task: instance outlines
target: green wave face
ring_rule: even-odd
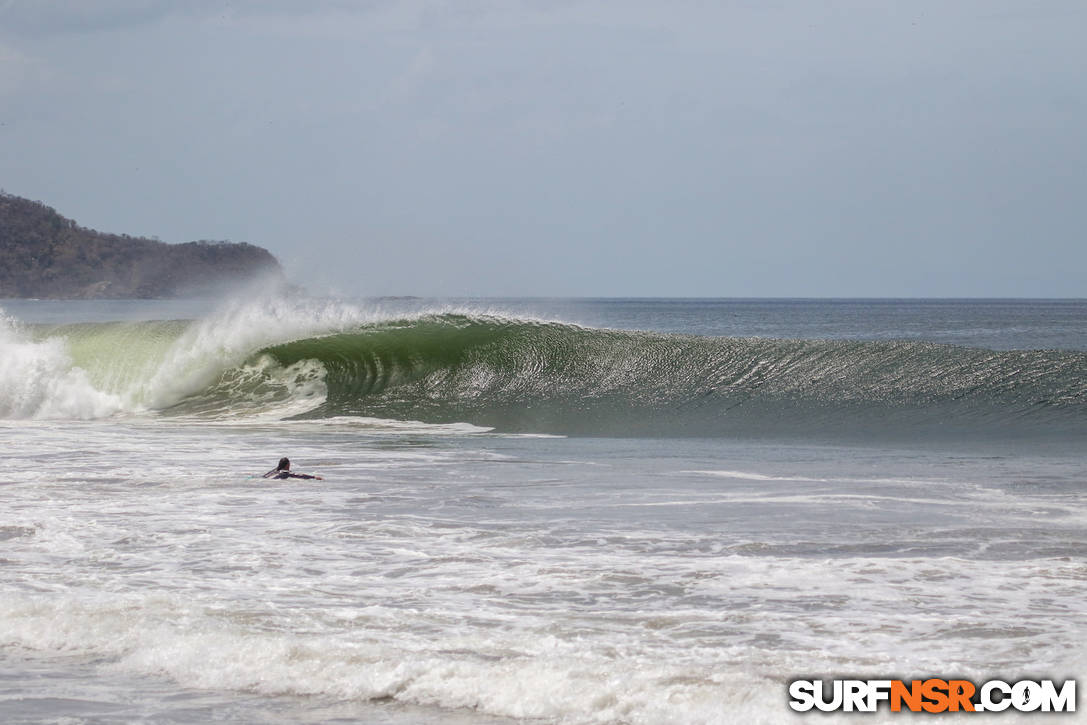
[[[910,342],[801,341],[695,337],[592,329],[560,324],[457,315],[443,315],[360,328],[352,332],[285,343],[261,351],[286,368],[315,360],[324,368],[327,397],[308,417],[355,415],[439,423],[468,422],[505,431],[595,435],[693,436],[855,434],[992,430],[1083,433],[1087,419],[1087,357],[1084,353],[998,352]]]
[[[151,379],[162,367],[171,350],[183,333],[191,326],[192,322],[175,320],[171,321],[136,322],[83,323],[39,328],[37,337],[61,338],[66,341],[68,353],[75,365],[87,372],[89,381],[98,389],[111,392],[130,391],[138,381]]]
[[[73,377],[48,341],[61,337],[78,376],[64,383],[73,389],[86,383],[94,388],[94,410],[217,418],[361,416],[432,423],[469,423],[511,432],[631,436],[797,436],[806,438],[992,435],[994,430],[1018,437],[1083,437],[1087,431],[1087,352],[997,351],[912,342],[868,342],[718,338],[593,329],[558,323],[460,314],[436,314],[417,318],[345,326],[333,334],[270,332],[243,323],[220,327],[190,322],[106,323],[43,328],[19,348],[28,361],[21,370]],[[7,385],[25,400],[29,388]],[[50,393],[50,380],[32,389]]]

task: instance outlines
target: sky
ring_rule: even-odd
[[[154,0],[0,0],[0,189],[46,203],[86,227],[180,242],[202,239],[245,241],[266,247],[282,261],[292,280],[318,294],[456,296],[932,297],[1087,297],[1087,4],[1079,0],[734,0],[701,1],[458,0],[236,0],[229,2]]]

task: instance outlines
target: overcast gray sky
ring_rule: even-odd
[[[657,296],[1087,296],[1087,4],[1081,0],[618,1],[324,1],[0,0],[0,188],[43,201],[88,227],[178,242],[204,238],[248,241],[271,249],[296,280],[318,291],[355,294]]]

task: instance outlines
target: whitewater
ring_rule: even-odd
[[[338,300],[285,293],[265,298],[190,302],[0,301],[0,560],[0,717],[5,722],[732,723],[791,722],[785,683],[797,677],[1075,678],[1084,672],[1087,586],[1087,303],[1080,301],[530,300]],[[260,479],[284,455],[322,482]]]

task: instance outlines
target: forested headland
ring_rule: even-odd
[[[80,226],[43,203],[0,192],[0,298],[167,298],[207,293],[225,286],[267,275],[282,279],[282,268],[274,256],[263,248],[247,243],[197,241],[179,244],[169,244],[153,239],[100,232]]]

